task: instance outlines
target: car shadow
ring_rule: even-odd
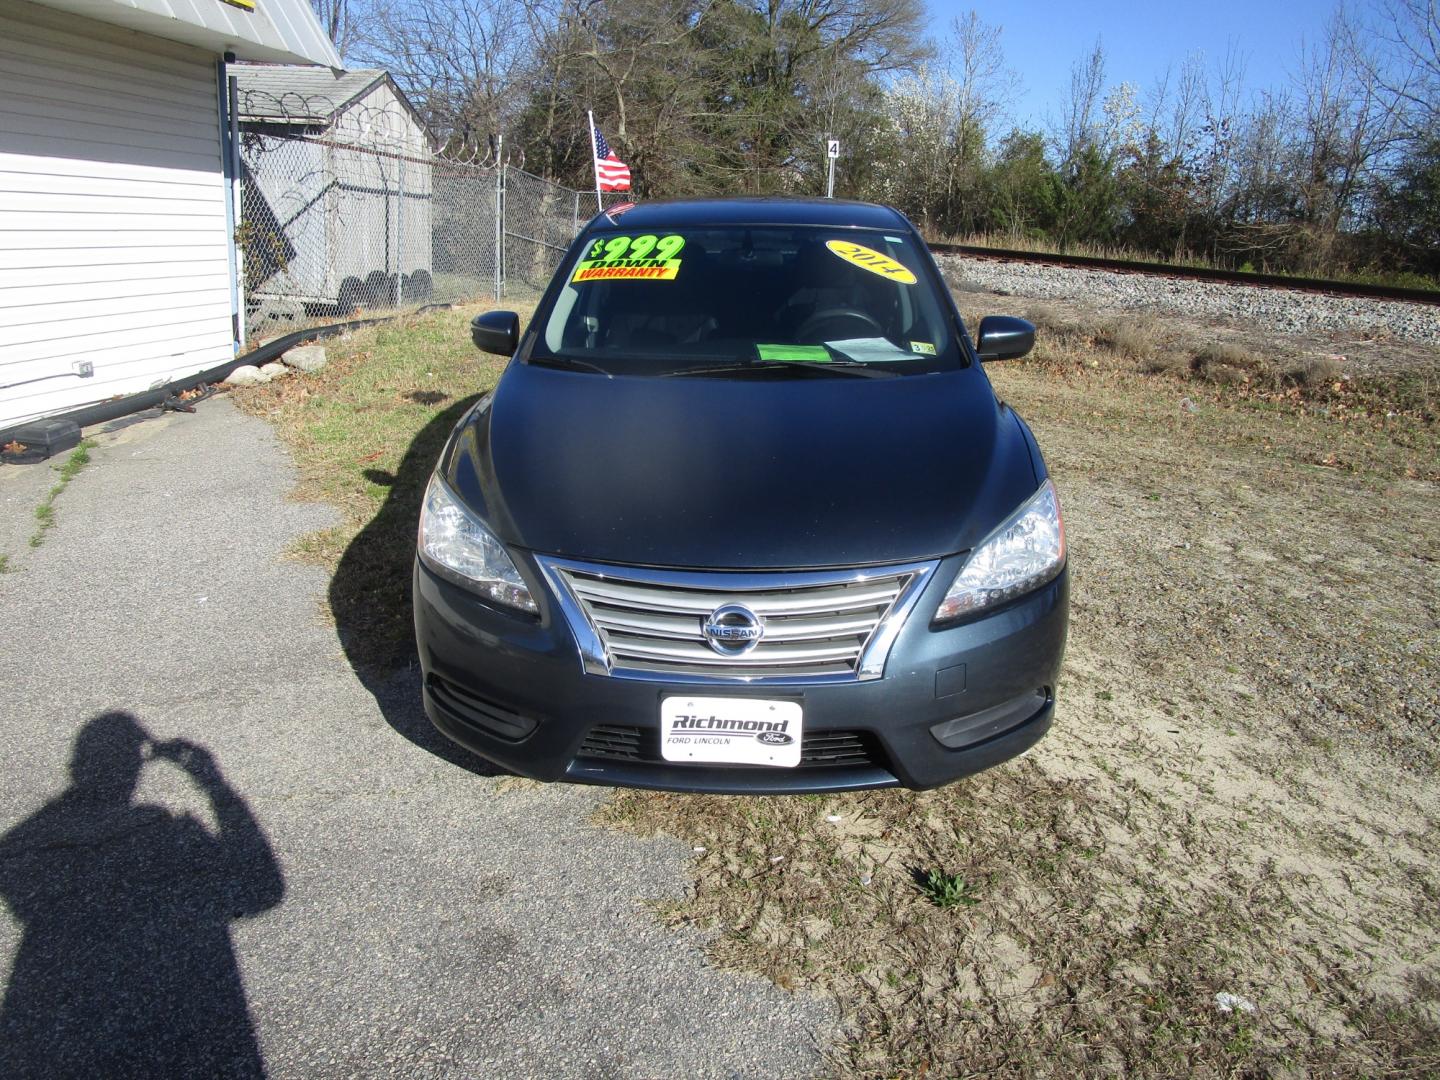
[[[411,601],[413,564],[419,512],[428,479],[452,429],[482,395],[478,394],[456,401],[438,413],[415,435],[394,474],[372,469],[365,472],[366,480],[389,489],[381,508],[346,548],[331,580],[328,597],[340,640],[353,671],[376,701],[387,723],[409,742],[447,762],[480,775],[498,775],[504,771],[446,739],[431,725],[421,702],[421,676],[414,640]]]
[[[229,930],[231,921],[259,915],[281,904],[286,888],[280,865],[246,801],[229,785],[206,748],[184,740],[156,742],[129,712],[111,711],[87,720],[74,739],[68,788],[0,837],[0,895],[22,932],[0,1010],[0,1074],[9,1077],[264,1077],[265,1069]],[[143,773],[154,768],[179,768],[209,802],[215,829],[192,816],[133,801]]]

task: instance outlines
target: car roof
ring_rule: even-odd
[[[895,209],[877,204],[847,200],[783,197],[738,197],[651,201],[610,207],[605,213],[597,213],[587,226],[586,231],[615,228],[652,230],[698,226],[735,225],[797,225],[912,230],[909,222]]]

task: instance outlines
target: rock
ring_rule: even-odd
[[[309,345],[294,348],[286,352],[282,357],[283,363],[291,368],[308,373],[317,371],[324,367],[327,361],[325,347],[316,345]]]
[[[262,374],[261,369],[253,365],[243,365],[233,370],[223,382],[228,385],[245,386],[261,384],[270,381],[270,376]]]
[[[291,375],[291,368],[278,361],[265,364],[258,369],[262,375],[273,378]]]
[[[1245,998],[1229,992],[1219,992],[1214,997],[1214,1001],[1219,1011],[1226,1013],[1237,1011],[1251,1013],[1256,1012],[1256,1005]]]

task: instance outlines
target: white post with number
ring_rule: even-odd
[[[840,144],[839,140],[827,138],[826,142],[828,162],[827,191],[826,198],[834,198],[835,163],[839,155]]]

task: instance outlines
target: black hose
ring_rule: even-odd
[[[10,443],[24,426],[44,420],[67,420],[83,428],[107,422],[150,408],[169,408],[183,391],[221,382],[238,367],[249,365],[259,366],[269,362],[294,347],[307,341],[328,338],[352,329],[390,321],[399,316],[385,316],[343,322],[304,329],[281,337],[220,365],[143,392],[35,419],[0,431],[0,446]],[[452,304],[430,304],[417,309],[413,314],[452,308]]]

